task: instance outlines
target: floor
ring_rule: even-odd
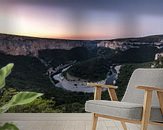
[[[21,114],[8,113],[0,115],[0,124],[2,124],[6,122],[11,122],[15,124],[19,127],[20,130],[91,130],[91,119],[92,117],[90,113],[49,113],[28,113]],[[97,130],[123,130],[121,124],[118,122],[106,119],[100,118],[98,124]]]

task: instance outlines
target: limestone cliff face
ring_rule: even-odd
[[[97,43],[97,47],[101,47],[110,48],[116,50],[114,49],[119,49],[123,51],[124,51],[131,48],[138,48],[142,45],[149,45],[157,47],[159,49],[163,48],[163,42],[159,41],[153,42],[152,43],[148,42],[143,42],[139,41],[141,42],[133,41],[127,41],[123,40],[125,41],[118,40],[120,41],[116,40],[104,40],[106,41],[101,41]]]
[[[116,39],[112,40],[100,40],[96,41],[80,40],[68,40],[56,39],[38,38],[32,37],[18,36],[14,35],[0,34],[0,51],[11,55],[28,55],[37,56],[39,50],[50,49],[64,49],[68,50],[75,47],[83,47],[83,46],[88,48],[101,47],[109,48],[114,49],[119,49],[123,51],[124,51],[130,48],[137,48],[141,45],[145,44],[154,45],[158,48],[163,48],[163,35],[152,36],[137,38]]]
[[[0,51],[6,53],[6,54],[15,55],[28,55],[37,56],[39,50],[50,49],[64,49],[68,50],[75,47],[79,47],[84,46],[89,48],[90,47],[95,47],[96,45],[97,44],[90,42],[92,41],[78,40],[69,40],[53,39],[39,38],[29,37],[19,36],[3,34],[0,34]]]
[[[125,49],[123,50],[127,49],[127,46],[124,45],[124,42],[115,41],[111,41],[107,40],[109,41],[100,41],[97,45],[98,47],[102,47],[114,49],[120,48],[118,49]]]

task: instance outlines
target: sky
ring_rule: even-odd
[[[3,33],[20,35],[51,38],[74,39],[80,39],[95,40],[108,39],[130,37],[137,37],[151,35],[163,34],[163,0],[0,0],[0,33]]]

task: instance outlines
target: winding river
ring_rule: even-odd
[[[66,71],[70,66],[62,70],[62,72],[58,74],[54,75],[53,74],[53,79],[59,81],[55,86],[58,87],[68,90],[75,92],[85,92],[90,93],[94,92],[94,88],[90,87],[87,87],[86,84],[87,80],[81,79],[76,77],[70,76],[72,75],[67,74],[68,79],[63,76],[62,73]],[[117,79],[119,71],[121,67],[121,65],[117,65],[119,66],[116,66],[109,71],[106,77],[107,78],[103,80],[96,83],[100,83],[104,84],[105,82],[109,84],[114,84]]]

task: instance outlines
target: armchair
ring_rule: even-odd
[[[87,83],[87,86],[94,87],[95,87],[94,100],[90,100],[86,102],[85,106],[85,110],[88,112],[93,112],[92,130],[96,130],[97,123],[98,119],[98,117],[101,117],[120,121],[124,130],[127,130],[126,122],[127,123],[141,124],[141,130],[147,130],[149,124],[163,126],[163,69],[138,69],[133,72],[133,73],[130,79],[124,96],[122,100],[123,101],[118,101],[117,95],[115,90],[118,88],[117,86],[100,84],[94,83]],[[101,100],[102,87],[103,88],[107,88],[111,99],[111,101]]]

